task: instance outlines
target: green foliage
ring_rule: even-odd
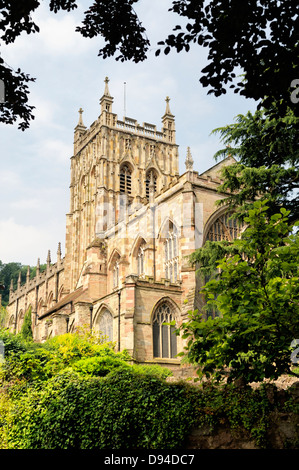
[[[0,329],[0,340],[2,340],[4,344],[5,350],[5,358],[9,357],[14,354],[19,354],[24,352],[28,349],[25,343],[21,337],[10,332],[9,330],[5,329]]]
[[[290,360],[292,339],[299,337],[299,279],[298,275],[299,255],[299,236],[292,234],[293,227],[288,225],[288,212],[282,208],[278,214],[268,217],[265,202],[258,201],[245,220],[248,226],[241,238],[231,243],[236,253],[228,253],[218,264],[220,271],[219,277],[208,282],[201,290],[207,301],[207,308],[214,307],[222,314],[218,317],[203,322],[203,312],[190,312],[188,321],[180,327],[184,339],[188,339],[186,350],[188,360],[198,366],[198,375],[213,376],[218,381],[227,376],[229,381],[242,377],[246,382],[261,381],[265,378],[275,379],[285,372],[292,373]]]
[[[183,386],[168,384],[153,376],[122,370],[103,378],[93,378],[83,377],[70,371],[65,371],[46,382],[42,389],[32,388],[15,402],[10,415],[9,429],[6,428],[8,448],[53,449],[68,449],[77,448],[86,449],[161,448],[169,449],[179,447],[187,435],[192,423],[192,404],[186,398],[186,392]]]
[[[21,328],[20,335],[25,341],[31,341],[33,340],[32,323],[32,318],[31,307],[29,307],[28,311],[25,313],[24,320],[23,324]]]
[[[290,210],[289,221],[295,221],[299,219],[298,205],[295,195],[299,185],[299,174],[298,170],[299,158],[298,141],[299,137],[298,128],[299,119],[289,108],[285,115],[279,119],[267,117],[264,110],[258,110],[253,115],[250,111],[245,115],[237,115],[236,123],[213,130],[213,133],[219,134],[226,147],[215,154],[216,159],[223,158],[230,155],[237,159],[237,163],[224,167],[222,173],[223,182],[218,191],[227,193],[228,197],[218,202],[227,206],[243,215],[246,214],[253,201],[261,198],[266,199],[272,214],[277,213],[282,206]]]
[[[290,0],[286,0],[282,2],[260,1],[255,0],[248,2],[215,0],[207,2],[196,0],[174,0],[171,10],[184,19],[184,23],[176,26],[173,33],[168,36],[166,40],[158,43],[165,46],[164,53],[168,54],[171,49],[187,51],[192,47],[204,47],[208,49],[208,64],[201,72],[200,81],[204,87],[209,87],[209,93],[214,93],[216,97],[225,93],[230,88],[244,96],[259,101],[259,104],[270,110],[273,101],[277,102],[277,107],[270,112],[284,115],[289,104],[298,116],[298,105],[290,100],[291,90],[291,80],[298,77],[298,14],[297,5]],[[236,80],[236,72],[240,73],[241,68],[243,76]],[[156,54],[160,53],[159,49]]]
[[[12,279],[14,288],[16,288],[18,278],[21,271],[21,284],[25,283],[28,266],[25,266],[18,262],[2,263],[0,260],[0,284],[3,284],[5,287],[2,297],[3,305],[6,306],[9,300],[9,292],[11,281]],[[36,274],[36,267],[30,267],[30,278],[32,279]],[[40,272],[43,272],[46,268],[46,264],[40,265]]]
[[[125,368],[130,369],[130,365],[118,358],[109,356],[97,356],[95,357],[86,358],[75,362],[73,366],[73,370],[83,375],[94,376],[105,376],[113,370],[121,368]]]
[[[24,341],[21,337],[0,329],[0,334],[8,348],[5,361],[1,368],[0,379],[0,448],[13,449],[173,449],[184,448],[191,428],[209,425],[211,430],[219,424],[227,423],[230,428],[237,433],[240,428],[246,428],[259,446],[266,446],[266,436],[269,420],[269,413],[275,408],[281,407],[276,399],[270,403],[263,388],[254,391],[249,388],[238,388],[232,384],[217,388],[207,382],[201,387],[195,387],[182,382],[168,383],[164,380],[172,372],[157,365],[133,365],[127,352],[116,353],[110,344],[90,343],[79,334],[67,334],[39,344]],[[294,411],[294,405],[288,400],[288,412]]]
[[[134,370],[138,373],[147,374],[159,377],[161,379],[165,379],[173,375],[170,369],[166,368],[167,367],[162,367],[159,365],[154,364],[152,365],[133,365]]]
[[[201,0],[173,0],[170,12],[179,15],[180,24],[176,25],[166,39],[157,43],[164,46],[164,53],[168,54],[171,49],[188,52],[191,47],[207,48],[207,65],[201,71],[200,83],[205,87],[209,87],[208,94],[213,93],[216,97],[224,94],[230,88],[241,95],[259,102],[263,106],[273,115],[284,115],[289,105],[298,116],[297,99],[291,99],[291,93],[298,94],[292,83],[298,76],[298,14],[296,1],[288,0],[281,2],[253,0],[249,2],[215,0],[208,2]],[[113,57],[120,61],[130,60],[137,62],[146,60],[148,53],[152,49],[146,30],[133,7],[140,0],[97,0],[86,9],[82,23],[76,30],[88,38],[101,36],[104,41],[98,55],[104,58]],[[33,107],[28,104],[28,83],[35,80],[20,70],[12,70],[0,56],[0,78],[5,83],[6,101],[0,105],[0,121],[10,124],[21,118],[19,129],[26,130],[34,117],[32,113]],[[36,1],[26,2],[22,0],[3,0],[1,4],[3,12],[0,22],[1,35],[0,40],[6,45],[12,43],[25,31],[29,34],[39,32],[39,27],[32,19],[32,15],[40,3]],[[76,0],[52,0],[49,9],[56,14],[60,10],[70,11],[78,7]],[[241,70],[243,75],[237,79],[236,74]],[[161,52],[160,48],[156,50],[157,57]],[[278,104],[271,110],[273,101]]]
[[[0,328],[3,328],[5,326],[7,319],[8,312],[7,311],[5,307],[1,306],[0,309]]]

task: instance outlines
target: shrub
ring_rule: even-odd
[[[104,378],[85,378],[70,370],[62,372],[45,383],[42,388],[32,388],[14,404],[7,438],[8,448],[29,449],[120,449],[124,448],[143,449],[158,448],[169,449],[181,446],[192,425],[192,405],[187,393],[187,387],[176,384],[169,384],[149,375],[122,369],[108,375]]]
[[[4,344],[5,351],[5,357],[9,357],[12,354],[18,354],[27,350],[27,348],[26,344],[22,338],[18,335],[13,334],[9,330],[5,329],[0,329],[0,340],[2,340]]]
[[[96,376],[105,376],[113,370],[121,368],[125,368],[132,369],[132,366],[124,361],[116,357],[114,357],[107,355],[109,356],[98,356],[82,359],[75,362],[72,366],[73,370],[83,375]]]
[[[21,328],[20,335],[25,341],[33,341],[32,324],[32,319],[31,310],[31,306],[26,313],[25,315],[23,324]]]

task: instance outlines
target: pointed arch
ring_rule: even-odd
[[[180,315],[178,306],[173,300],[168,297],[163,297],[157,302],[152,311],[151,316],[153,346],[153,358],[175,358],[177,354],[177,337],[175,333],[176,326]],[[175,320],[175,325],[167,325],[164,323],[169,323]]]
[[[64,286],[62,285],[59,289],[58,295],[58,299],[57,300],[59,301],[63,298]]]
[[[53,291],[51,291],[48,296],[47,305],[47,309],[50,309],[54,304],[54,295]]]
[[[160,226],[157,237],[160,241],[164,241],[164,239],[168,237],[169,231],[171,228],[175,230],[178,234],[178,226],[170,216],[166,216]]]
[[[24,321],[25,313],[23,309],[21,309],[18,314],[17,321],[17,332],[20,332],[22,326]]]
[[[170,282],[174,283],[178,282],[180,278],[179,265],[179,234],[178,229],[176,225],[168,216],[164,221],[160,228],[158,235],[160,243],[160,246],[163,245],[163,252],[160,247],[161,258],[163,259],[163,265],[165,278],[170,280]]]
[[[129,256],[136,256],[137,253],[139,248],[140,244],[144,243],[146,244],[147,242],[141,233],[139,232],[136,236],[132,245],[132,247],[130,251]]]
[[[111,269],[111,265],[114,263],[115,259],[119,258],[119,259],[121,258],[121,254],[119,250],[116,248],[114,248],[111,253],[108,259],[108,269]]]
[[[109,258],[108,267],[109,277],[110,281],[109,282],[112,289],[116,289],[119,285],[120,279],[120,264],[121,256],[118,250],[115,248],[112,252]]]
[[[135,238],[131,250],[129,254],[131,261],[132,272],[137,274],[138,276],[142,276],[145,274],[145,270],[146,262],[145,263],[146,255],[146,249],[147,243],[143,236],[139,233]]]
[[[150,187],[151,179],[153,180],[154,189],[154,193],[158,192],[157,191],[158,178],[159,174],[157,170],[157,169],[152,166],[146,170],[145,179],[145,187],[146,197],[149,198]]]
[[[15,322],[15,320],[14,315],[11,315],[9,320],[8,327],[11,332],[14,330]]]
[[[119,176],[119,187],[120,193],[131,195],[132,189],[132,177],[133,169],[131,163],[130,163],[126,160],[120,165]]]
[[[236,219],[232,219],[231,217],[233,213],[232,211],[228,211],[226,207],[221,207],[210,216],[206,223],[204,228],[203,239],[203,245],[207,240],[214,241],[219,241],[224,240],[231,241],[239,237],[245,225],[241,225]]]
[[[39,316],[43,314],[44,313],[43,309],[44,311],[44,302],[42,298],[38,301],[37,310],[37,315]]]
[[[96,331],[101,332],[107,341],[112,342],[113,340],[113,314],[110,309],[106,304],[102,304],[97,310],[94,319],[93,323],[93,327]]]

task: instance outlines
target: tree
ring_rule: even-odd
[[[20,334],[23,339],[27,341],[32,341],[33,339],[32,324],[31,307],[29,307],[29,308],[25,314],[23,324],[21,328]]]
[[[273,102],[277,103],[276,109],[271,111],[281,116],[285,115],[288,105],[298,117],[298,43],[299,20],[296,2],[289,0],[274,2],[270,0],[250,0],[246,1],[232,0],[173,0],[170,11],[178,15],[186,25],[177,25],[164,41],[159,41],[160,46],[164,46],[164,53],[168,54],[174,48],[177,52],[189,50],[192,44],[208,49],[208,64],[201,72],[200,82],[205,87],[209,87],[208,92],[220,96],[230,88],[248,98],[252,98],[269,111]],[[140,0],[94,0],[77,30],[85,37],[102,36],[106,44],[99,50],[99,55],[104,58],[116,56],[116,60],[132,60],[137,63],[146,60],[151,46],[145,30],[133,7]],[[23,130],[28,128],[33,117],[33,107],[28,104],[28,82],[35,80],[19,69],[15,72],[0,57],[0,79],[5,82],[6,101],[0,104],[0,121],[11,124],[21,117],[19,127]],[[31,14],[41,5],[39,0],[0,0],[0,29],[3,33],[0,38],[5,44],[11,43],[23,32],[38,33],[39,27],[32,21]],[[60,10],[70,11],[78,7],[76,0],[49,0],[50,11],[56,13]],[[236,73],[240,70],[244,77],[235,83]],[[156,55],[160,54],[162,48],[157,48]]]
[[[219,188],[219,192],[228,193],[228,197],[218,202],[225,205],[231,210],[238,210],[239,214],[244,215],[254,200],[262,198],[268,200],[269,209],[274,215],[282,206],[290,211],[289,218],[291,222],[299,219],[299,212],[296,194],[299,188],[299,150],[298,146],[299,136],[299,118],[295,116],[292,110],[288,109],[287,114],[282,118],[277,119],[268,117],[263,110],[257,110],[253,115],[250,111],[245,115],[238,115],[235,123],[214,130],[213,133],[220,134],[221,140],[226,146],[215,154],[216,159],[232,156],[236,159],[236,163],[224,168],[222,174],[224,182]]]
[[[262,107],[281,116],[285,115],[289,105],[298,117],[297,94],[293,87],[299,84],[296,80],[299,76],[298,43],[299,20],[297,4],[291,0],[276,2],[269,0],[213,0],[208,2],[195,0],[178,0],[173,2],[171,10],[187,20],[184,27],[178,25],[175,29],[178,33],[169,35],[167,39],[159,43],[165,46],[164,53],[169,53],[170,49],[174,48],[179,52],[183,50],[188,51],[193,43],[208,48],[208,59],[209,63],[202,71],[200,81],[204,87],[210,87],[208,93],[214,93],[216,97],[226,93],[228,87],[246,97],[259,101]],[[236,71],[240,68],[244,79],[234,84]],[[276,110],[271,109],[273,101],[277,103]]]
[[[299,236],[292,233],[294,228],[288,224],[288,212],[283,207],[278,214],[269,216],[266,201],[256,201],[245,220],[248,226],[240,238],[232,242],[232,249],[218,263],[219,275],[207,283],[201,290],[207,301],[207,307],[215,306],[220,316],[203,321],[203,311],[190,312],[188,321],[183,323],[180,330],[187,341],[186,352],[187,359],[198,368],[198,375],[214,376],[218,381],[227,376],[229,381],[242,377],[246,382],[261,381],[265,378],[275,379],[285,372],[299,376],[291,368],[291,342],[299,337]]]
[[[26,281],[26,277],[28,268],[28,266],[25,266],[18,262],[3,263],[0,260],[0,284],[3,284],[5,287],[3,291],[2,302],[3,300],[3,305],[7,305],[9,300],[9,293],[11,281],[12,281],[15,288],[17,283],[20,272],[21,274],[21,285]],[[30,267],[30,278],[32,279],[36,274],[36,267]],[[41,264],[40,267],[40,272],[43,272],[46,268],[47,264]]]
[[[5,305],[7,305],[9,298],[9,290],[11,281],[12,279],[14,283],[16,283],[19,275],[20,270],[21,272],[22,267],[21,263],[14,262],[5,264],[1,262],[0,267],[0,283],[4,285],[5,287],[2,298],[4,306]]]

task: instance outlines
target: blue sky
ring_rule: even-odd
[[[147,61],[137,64],[130,62],[119,63],[113,59],[104,60],[97,56],[99,47],[103,44],[101,38],[87,39],[75,31],[92,0],[81,0],[75,12],[54,14],[49,11],[47,2],[41,5],[34,16],[41,33],[20,36],[14,44],[2,47],[1,52],[4,59],[14,69],[18,68],[36,78],[36,82],[30,85],[30,104],[35,106],[35,119],[28,130],[21,132],[17,127],[0,124],[0,260],[5,263],[14,261],[33,266],[39,257],[42,264],[46,262],[47,252],[51,250],[52,262],[56,261],[57,244],[61,241],[63,256],[64,252],[66,214],[69,209],[70,158],[73,153],[73,132],[78,120],[78,108],[83,107],[83,122],[88,128],[100,113],[99,100],[104,90],[104,79],[108,75],[110,92],[114,99],[113,110],[121,120],[124,114],[124,82],[126,82],[126,116],[136,119],[140,123],[149,122],[161,129],[161,118],[164,113],[166,96],[170,97],[170,108],[176,119],[176,140],[179,146],[180,172],[185,172],[184,163],[188,145],[190,146],[196,172],[203,172],[215,163],[213,155],[221,146],[219,137],[209,135],[213,129],[233,122],[236,115],[256,108],[255,103],[231,92],[219,98],[207,94],[207,90],[199,84],[200,72],[206,63],[206,51],[197,45],[187,53],[177,54],[174,50],[167,56],[155,57],[156,43],[166,37],[180,20],[176,14],[168,12],[172,0],[143,0],[137,4],[136,10],[147,31],[152,47]]]

